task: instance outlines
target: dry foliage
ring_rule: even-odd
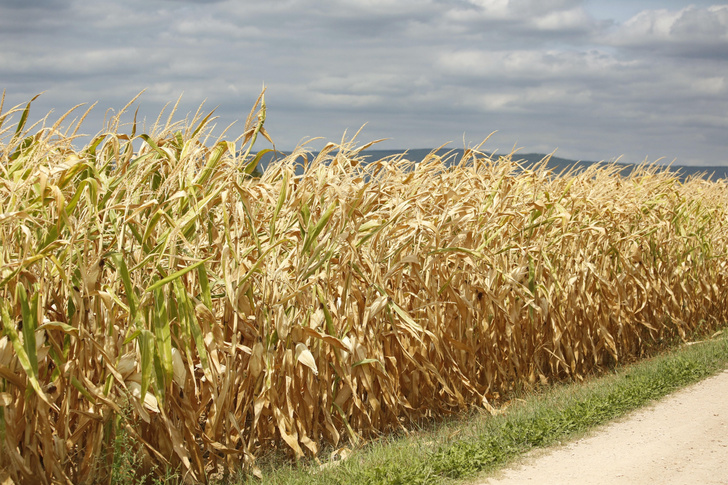
[[[646,166],[624,179],[614,165],[554,176],[543,165],[525,170],[510,156],[492,159],[473,149],[453,168],[434,154],[418,165],[399,157],[361,164],[361,149],[350,142],[329,145],[312,160],[302,149],[269,167],[260,180],[249,176],[258,162],[250,150],[258,135],[264,136],[265,105],[261,96],[247,120],[244,134],[235,141],[209,138],[211,115],[173,124],[174,109],[147,134],[122,134],[118,116],[80,152],[71,145],[82,119],[61,133],[60,123],[24,128],[30,103],[0,115],[0,439],[0,463],[17,482],[72,483],[107,480],[113,437],[123,428],[142,444],[147,466],[179,467],[189,479],[204,480],[213,469],[249,466],[261,451],[283,445],[294,455],[316,454],[322,444],[365,438],[424,418],[482,405],[516,385],[558,378],[579,378],[605,364],[637,358],[653,345],[726,322],[728,189],[725,182],[695,179],[683,183],[672,173]],[[11,113],[22,116],[16,128],[1,128]],[[295,159],[309,157],[298,175]]]

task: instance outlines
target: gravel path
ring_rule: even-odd
[[[565,445],[529,453],[520,464],[485,481],[481,485],[539,484],[547,483],[564,485],[631,484],[719,484],[728,485],[728,370],[669,396],[655,404],[632,413],[628,416],[596,430],[589,436]]]

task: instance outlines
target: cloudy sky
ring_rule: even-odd
[[[194,112],[203,100],[210,109],[217,107],[218,129],[245,117],[265,83],[268,112],[266,127],[279,149],[289,150],[305,139],[319,136],[334,142],[366,125],[358,141],[390,138],[380,148],[426,148],[450,142],[453,148],[476,145],[493,131],[498,131],[483,148],[507,153],[514,145],[527,152],[556,152],[563,157],[588,160],[608,160],[623,155],[623,162],[663,159],[681,164],[728,165],[728,5],[709,1],[643,0],[165,0],[0,0],[0,89],[6,89],[5,110],[44,92],[33,106],[30,119],[37,119],[52,109],[57,116],[80,102],[100,102],[82,127],[91,135],[101,130],[106,109],[120,109],[142,89],[147,89],[137,103],[140,115],[152,122],[165,103],[174,102],[183,93],[179,118]],[[242,132],[241,122],[230,131],[234,138]]]

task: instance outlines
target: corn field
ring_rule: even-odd
[[[120,124],[120,113],[80,151],[72,144],[87,113],[68,122],[74,112],[26,128],[30,102],[0,114],[0,469],[18,483],[107,483],[113,438],[123,430],[138,442],[147,468],[176,469],[189,481],[204,481],[214,471],[255,468],[255,456],[278,447],[295,457],[316,456],[323,446],[361,441],[422,419],[490,405],[517,386],[582,377],[608,365],[635,360],[656,346],[720,328],[728,317],[728,188],[724,180],[691,179],[684,182],[667,170],[645,165],[624,178],[616,165],[599,165],[579,173],[551,174],[543,164],[525,169],[514,154],[492,158],[471,148],[456,165],[434,154],[416,165],[404,155],[363,163],[363,149],[352,140],[329,144],[314,157],[302,147],[270,165],[260,178],[250,176],[264,151],[252,152],[256,139],[266,138],[264,97],[261,93],[238,139],[211,136],[214,117],[199,110],[194,116],[175,122],[176,107],[162,113],[148,133],[137,133],[138,123]]]

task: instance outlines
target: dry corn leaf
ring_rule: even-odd
[[[296,344],[295,354],[296,362],[304,365],[309,368],[313,371],[314,375],[318,375],[318,371],[315,360],[312,354],[305,344],[301,343]]]

